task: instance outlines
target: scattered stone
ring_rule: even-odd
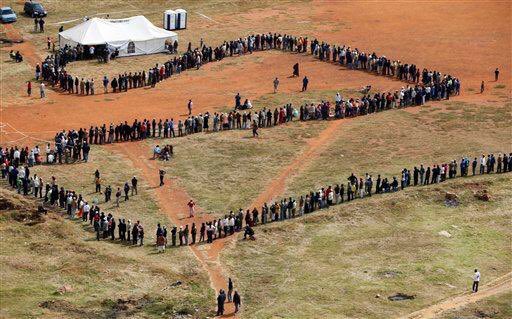
[[[400,273],[399,271],[389,270],[382,273],[382,275],[386,278],[392,278],[397,277]]]
[[[478,318],[493,318],[500,312],[496,310],[490,310],[489,312],[481,311],[483,310],[478,310],[475,312],[475,316]]]
[[[387,298],[391,301],[396,301],[411,300],[415,299],[415,296],[413,295],[409,295],[402,293],[398,293],[392,296],[390,296]]]
[[[439,235],[447,238],[451,238],[453,236],[450,233],[444,230],[442,231],[441,231],[437,234]]]
[[[180,281],[176,281],[176,282],[171,284],[171,287],[176,287],[181,285],[183,283]]]
[[[74,291],[73,290],[73,288],[69,285],[64,285],[60,287],[57,292],[62,295],[66,293]]]
[[[490,200],[490,196],[487,190],[485,189],[481,190],[480,190],[474,193],[474,197],[475,197],[480,200],[484,201],[488,201]]]
[[[446,192],[445,195],[445,200],[457,200],[458,198],[459,197],[455,194],[450,192]]]
[[[377,299],[381,298],[381,295],[380,294],[376,294],[375,298],[379,298]]]

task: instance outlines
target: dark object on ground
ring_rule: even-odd
[[[487,190],[485,189],[481,190],[480,190],[474,193],[474,196],[478,199],[484,201],[488,201],[490,200],[490,196]]]
[[[398,293],[392,296],[390,296],[387,298],[391,301],[395,301],[410,300],[415,299],[415,296],[413,295],[409,295],[401,293]]]

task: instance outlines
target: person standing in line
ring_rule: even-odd
[[[273,82],[274,92],[275,94],[278,91],[279,81],[280,80],[276,77]]]
[[[477,270],[479,269],[475,269],[474,272],[473,279],[472,292],[474,293],[478,292],[479,281],[480,281],[481,276],[479,271]]]
[[[234,292],[233,300],[235,307],[235,311],[233,312],[237,313],[239,310],[240,305],[241,307],[241,298],[237,291]]]
[[[499,78],[499,74],[500,72],[498,68],[496,68],[494,72],[495,76],[495,81],[497,82]]]

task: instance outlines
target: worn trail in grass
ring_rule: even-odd
[[[155,160],[150,160],[143,142],[136,142],[134,143],[111,144],[111,148],[125,155],[132,163],[134,167],[140,169],[142,176],[146,182],[150,184],[156,197],[156,201],[161,210],[177,225],[195,223],[199,228],[202,222],[210,221],[208,217],[201,213],[197,213],[193,218],[184,217],[180,212],[186,210],[186,204],[190,198],[184,189],[177,186],[175,182],[167,178],[164,185],[159,188],[159,169]],[[207,272],[209,276],[211,288],[216,292],[227,287],[227,277],[224,273],[219,261],[219,254],[224,246],[225,240],[216,240],[214,244],[192,245],[189,246],[195,256]],[[233,303],[226,303],[226,318],[235,317]]]
[[[479,289],[478,293],[467,293],[450,298],[438,303],[405,316],[401,319],[421,319],[434,318],[446,311],[461,308],[467,305],[487,298],[496,295],[512,291],[512,272],[510,272],[496,279],[487,285]]]
[[[277,176],[277,178],[272,179],[269,185],[255,198],[250,207],[258,207],[283,193],[285,189],[286,183],[289,177],[301,171],[310,164],[315,157],[319,154],[319,150],[323,149],[329,145],[329,141],[333,136],[337,129],[346,120],[338,120],[329,122],[328,126],[315,138],[309,139],[307,142],[307,149],[293,160],[289,165],[285,166]]]

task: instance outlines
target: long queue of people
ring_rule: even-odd
[[[245,211],[241,208],[236,211],[231,211],[223,217],[196,225],[195,223],[171,227],[170,231],[158,223],[156,231],[156,245],[159,252],[164,251],[166,247],[184,246],[202,243],[211,243],[215,240],[243,231],[245,238],[255,239],[253,226],[300,217],[331,206],[374,195],[395,192],[410,187],[440,183],[454,178],[496,173],[498,174],[512,172],[512,153],[501,155],[487,154],[471,159],[466,156],[445,163],[426,166],[422,164],[411,169],[404,168],[399,175],[388,178],[379,175],[375,178],[367,173],[359,177],[352,173],[346,181],[319,188],[297,198],[290,197],[264,204],[259,210],[255,207]],[[11,163],[8,167],[2,165],[2,179],[7,179],[9,185],[21,194],[38,198],[48,205],[64,209],[70,219],[79,219],[92,225],[98,240],[103,239],[118,240],[134,245],[143,245],[145,232],[141,222],[119,218],[117,223],[113,215],[102,210],[96,198],[90,203],[74,190],[66,190],[58,185],[54,176],[45,184],[41,176],[35,174],[31,177],[29,165],[18,168]],[[130,182],[125,183],[123,190],[119,187],[115,195],[117,207],[124,190],[124,201],[128,200],[130,191],[132,196],[137,195],[137,180],[135,175]],[[95,175],[96,192],[101,192],[101,182],[100,173],[96,170]],[[112,188],[108,185],[105,189],[105,203],[111,201]],[[195,203],[191,200],[188,204],[191,218],[195,215]]]
[[[415,86],[400,89],[400,94],[411,90],[424,99],[427,95],[435,99],[449,98],[451,94],[460,94],[460,80],[450,75],[443,75],[436,70],[421,69],[414,64],[403,63],[397,59],[390,59],[385,56],[378,56],[375,52],[367,53],[346,45],[337,45],[319,41],[315,39],[309,42],[307,37],[299,37],[285,34],[269,33],[252,35],[229,41],[225,41],[213,49],[202,41],[198,48],[193,49],[190,42],[186,52],[167,61],[145,70],[134,72],[126,72],[110,78],[106,76],[101,80],[104,92],[121,92],[133,88],[152,86],[163,80],[188,69],[199,68],[204,64],[215,61],[219,61],[228,56],[232,57],[254,52],[273,49],[299,53],[308,53],[309,43],[309,53],[323,61],[337,63],[350,69],[367,71],[374,74],[392,77]],[[63,48],[61,53],[46,57],[42,67],[36,66],[36,80],[42,72],[43,78],[50,82],[53,86],[58,84],[62,90],[72,93],[81,94],[94,94],[94,79],[89,80],[70,75],[65,69],[66,63],[73,60],[68,53],[69,49]]]
[[[88,202],[82,195],[71,189],[66,189],[57,183],[57,179],[53,176],[45,182],[42,177],[35,174],[31,175],[31,168],[27,165],[17,167],[12,162],[6,166],[4,161],[1,172],[2,179],[7,181],[8,185],[18,193],[27,196],[33,196],[36,200],[40,200],[43,204],[55,208],[61,208],[71,220],[80,220],[91,225],[96,235],[96,240],[107,239],[116,239],[116,229],[118,233],[117,238],[128,244],[143,246],[144,242],[144,227],[140,221],[133,221],[119,218],[117,223],[112,213],[107,213],[100,208],[97,197],[92,202]],[[122,190],[118,186],[115,196],[115,202],[118,208],[122,196],[125,202],[129,200],[129,196],[137,196],[137,180],[135,175],[130,182],[126,182]],[[105,204],[113,201],[112,196],[112,187],[109,185],[104,188]],[[101,177],[99,171],[95,171],[95,193],[101,193]]]
[[[87,162],[89,158],[90,146],[86,139],[74,131],[63,131],[56,134],[53,143],[47,142],[43,149],[38,144],[31,148],[27,146],[22,146],[0,147],[0,164],[4,166],[8,166],[12,163],[16,167],[27,165],[29,168],[35,165],[50,164],[65,164],[81,162]]]
[[[367,173],[359,177],[352,173],[346,180],[339,183],[319,188],[297,198],[290,197],[264,204],[259,210],[255,207],[244,211],[241,207],[237,212],[231,211],[223,217],[199,225],[193,224],[172,227],[169,243],[167,239],[168,234],[166,226],[157,225],[156,235],[158,251],[163,251],[166,246],[182,246],[200,243],[210,243],[217,239],[223,238],[234,234],[243,231],[244,239],[249,238],[254,239],[254,227],[258,225],[300,217],[328,207],[375,195],[396,192],[410,187],[441,183],[457,177],[466,177],[481,174],[503,173],[512,172],[512,153],[501,155],[487,154],[471,159],[465,155],[460,161],[454,160],[440,164],[428,166],[421,165],[415,166],[412,170],[405,168],[397,175],[389,178],[379,175],[375,178]],[[189,205],[190,210],[194,207]]]

